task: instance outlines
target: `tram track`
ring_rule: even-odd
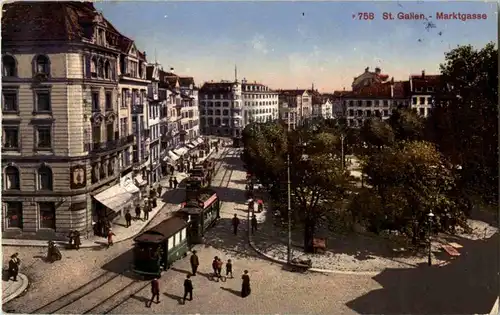
[[[148,281],[139,280],[127,275],[132,271],[128,269],[120,273],[109,272],[105,272],[79,287],[44,305],[31,312],[31,314],[107,314],[111,312],[127,301],[133,296],[146,288],[150,285]],[[214,176],[220,172],[226,158],[232,150],[227,148],[219,157]],[[231,169],[226,169],[220,182],[219,187],[226,187],[229,185],[233,170]],[[90,303],[92,307],[88,308]]]

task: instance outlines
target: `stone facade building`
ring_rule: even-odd
[[[46,238],[56,239],[65,237],[69,230],[78,230],[85,236],[92,234],[93,224],[101,216],[110,212],[116,215],[137,198],[138,188],[133,183],[131,151],[135,141],[131,124],[131,95],[123,92],[128,83],[123,68],[123,62],[131,52],[130,40],[121,34],[89,2],[17,2],[4,5],[2,20],[2,91],[3,95],[2,122],[3,135],[2,148],[2,225],[3,237]],[[142,53],[136,51],[139,60]],[[144,80],[144,91],[148,83]]]
[[[291,89],[293,90],[279,90],[279,118],[286,124],[290,124],[292,129],[299,124],[304,121],[310,118],[312,114],[312,96],[308,90]]]

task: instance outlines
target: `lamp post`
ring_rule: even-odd
[[[292,244],[292,231],[291,222],[292,222],[291,218],[292,214],[291,207],[291,186],[290,163],[290,154],[288,149],[287,151],[287,198],[288,206],[287,210],[288,216],[288,232],[287,255],[287,263],[291,265],[292,256],[291,252]],[[287,130],[289,134],[290,131],[290,111],[288,111],[288,125]]]
[[[342,170],[344,170],[345,166],[345,162],[344,145],[345,136],[343,133],[340,138],[341,140],[341,152],[342,166]]]
[[[431,242],[432,226],[434,214],[433,214],[431,210],[427,215],[428,217],[429,222],[429,226],[428,245],[428,266],[431,266],[432,264],[432,255],[431,257],[432,251]]]

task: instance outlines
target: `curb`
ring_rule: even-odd
[[[317,273],[334,274],[338,274],[368,276],[373,276],[377,275],[382,271],[355,271],[335,270],[315,268],[309,268],[308,271]],[[250,238],[248,238],[248,242],[251,248],[260,255],[273,262],[283,265],[288,265],[288,263],[284,260],[279,259],[269,255],[263,252],[258,249]]]
[[[2,305],[3,305],[19,296],[20,295],[28,288],[29,282],[27,276],[21,273],[19,273],[18,276],[22,281],[22,285],[15,291],[9,295],[7,296],[3,296],[2,299]]]

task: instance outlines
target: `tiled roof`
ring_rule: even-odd
[[[232,92],[232,87],[233,83],[229,82],[207,82],[203,84],[203,85],[200,89],[200,93],[211,94],[221,94],[228,93]]]
[[[300,96],[304,94],[307,90],[303,89],[291,89],[287,90],[278,90],[279,94],[285,96]]]
[[[91,2],[27,2],[22,1],[3,5],[2,26],[2,41],[32,41],[49,40],[56,41],[77,40],[83,38],[83,23],[91,23],[96,14],[94,6]]]
[[[424,74],[426,75],[419,74],[421,75],[411,75],[410,78],[412,82],[412,89],[421,88],[433,87],[434,89],[439,88],[442,83],[441,79],[441,75],[430,75]]]
[[[192,77],[179,77],[179,82],[180,86],[186,87],[190,87],[188,86],[192,85],[194,86],[194,78]]]
[[[177,76],[165,76],[165,81],[170,85],[168,86],[174,87],[176,86],[178,78]]]
[[[407,98],[410,96],[410,86],[409,81],[396,81],[398,82],[394,82],[394,98],[398,99],[402,99]]]

